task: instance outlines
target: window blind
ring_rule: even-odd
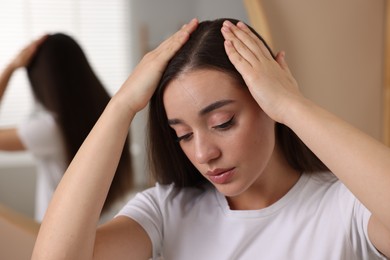
[[[2,39],[0,43],[0,67],[2,71],[10,60],[29,42],[46,33],[62,32],[74,37],[83,49],[94,70],[110,94],[114,94],[129,74],[132,57],[130,52],[131,32],[129,13],[129,1],[123,0],[114,0],[110,1],[96,0],[1,0],[0,5],[0,34]],[[33,105],[33,99],[25,71],[21,69],[13,75],[0,104],[0,127],[16,125],[31,112]]]
[[[130,73],[131,62],[133,58],[130,47],[132,35],[129,13],[131,1],[123,0],[113,0],[109,1],[95,0],[1,0],[0,4],[0,70],[3,71],[5,67],[10,61],[26,44],[44,34],[60,32],[70,35],[81,45],[93,69],[111,95],[115,93]],[[0,127],[15,127],[32,112],[34,105],[32,93],[28,81],[25,69],[19,69],[14,73],[0,102]],[[25,152],[15,153],[0,152],[0,167],[30,164],[33,162],[31,155]]]

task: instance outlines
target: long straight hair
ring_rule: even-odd
[[[149,108],[148,135],[148,145],[150,166],[154,179],[163,184],[174,183],[179,187],[197,186],[207,181],[193,165],[182,150],[179,144],[175,141],[176,135],[170,126],[169,126],[163,102],[163,96],[166,86],[174,79],[178,77],[183,73],[199,69],[214,69],[225,73],[237,80],[238,84],[247,87],[242,77],[230,61],[225,51],[224,44],[224,38],[221,32],[222,25],[225,20],[229,20],[236,25],[239,20],[231,19],[218,19],[213,21],[207,21],[201,22],[185,44],[170,61],[154,94],[151,100]],[[291,167],[302,172],[324,171],[328,169],[308,148],[295,134],[293,131],[283,124],[277,123],[275,124],[276,141]],[[267,47],[272,54],[272,52],[261,36],[255,32],[253,28],[250,28]]]
[[[62,33],[58,33],[49,36],[41,45],[30,63],[27,67],[28,76],[35,99],[47,110],[54,114],[56,122],[58,125],[64,140],[66,158],[68,165],[76,153],[110,100],[110,96],[94,72],[88,61],[86,56],[78,43],[71,37]],[[111,204],[126,193],[133,185],[133,181],[132,164],[129,147],[129,137],[127,137],[118,167],[103,208],[103,212],[107,210]]]

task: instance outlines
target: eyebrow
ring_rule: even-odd
[[[228,100],[220,100],[213,103],[200,110],[199,113],[200,116],[203,116],[217,109],[234,102],[234,100],[230,100],[230,99]],[[168,124],[170,125],[174,125],[178,124],[183,123],[183,121],[179,119],[168,119]]]
[[[201,110],[200,109],[199,115],[204,116],[204,115],[209,113],[212,112],[212,111],[222,107],[235,101],[231,100],[220,100],[218,101],[213,103],[207,106]]]

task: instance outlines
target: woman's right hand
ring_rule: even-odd
[[[187,24],[183,25],[181,29],[164,41],[155,49],[146,54],[135,68],[133,72],[124,83],[118,92],[115,96],[116,98],[123,97],[123,104],[129,105],[128,110],[134,113],[134,114],[146,107],[157,86],[166,67],[169,61],[188,39],[190,34],[195,30],[198,24],[198,20],[194,18]]]
[[[194,19],[144,57],[120,89],[111,100],[78,151],[62,178],[53,196],[40,228],[36,242],[32,259],[92,259],[93,254],[96,258],[106,259],[105,255],[109,255],[116,259],[122,254],[129,258],[132,254],[134,259],[148,259],[142,256],[151,255],[152,247],[150,240],[143,228],[133,221],[112,221],[108,227],[97,232],[99,217],[122,153],[124,143],[129,133],[128,129],[135,114],[146,106],[155,90],[168,62],[183,45],[197,26],[198,21]]]

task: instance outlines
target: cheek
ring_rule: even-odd
[[[241,152],[242,156],[249,159],[259,163],[264,160],[270,157],[274,149],[275,143],[274,122],[266,116],[260,120],[254,121],[254,124],[250,124],[248,128],[240,134],[241,138],[237,138],[236,150]]]
[[[192,158],[192,154],[190,153],[191,151],[190,147],[188,145],[184,145],[184,146],[180,144],[181,145],[179,145],[184,154],[186,155],[188,159],[190,159],[191,162],[193,162]]]
[[[197,164],[195,158],[195,149],[191,142],[187,143],[183,143],[185,144],[180,143],[179,145],[181,149],[185,155],[196,168],[197,166]]]
[[[237,131],[222,136],[216,135],[213,140],[214,149],[219,149],[225,162],[232,162],[243,161],[250,162],[251,165],[256,165],[256,167],[262,167],[268,160],[273,152],[275,143],[274,122],[266,116],[264,115],[259,117],[251,118],[239,126]],[[196,163],[195,150],[192,139],[192,141],[188,143],[180,144],[181,149],[190,161],[197,167],[203,167]]]

